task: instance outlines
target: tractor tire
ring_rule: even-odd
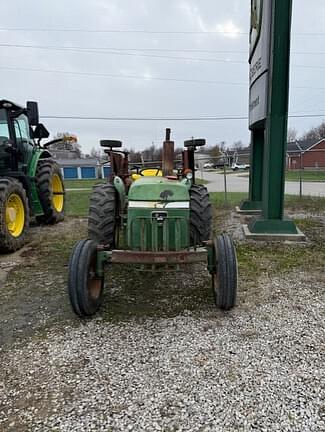
[[[36,217],[37,221],[44,224],[54,224],[64,220],[65,195],[63,179],[60,168],[56,162],[50,159],[41,159],[38,163],[36,173],[36,183],[38,192],[44,215]]]
[[[209,240],[211,232],[212,214],[212,208],[211,204],[209,200],[209,195],[205,186],[193,184],[190,190],[190,242],[192,246],[197,245],[201,245],[205,241]]]
[[[214,248],[216,263],[216,271],[212,275],[212,284],[216,307],[225,310],[230,310],[235,306],[237,293],[237,284],[238,274],[236,253],[234,245],[230,237],[226,234],[221,234],[214,239]]]
[[[80,240],[75,246],[72,252],[69,263],[68,286],[68,292],[71,305],[73,310],[78,316],[83,317],[90,316],[96,313],[102,302],[102,298],[104,283],[104,277],[96,277],[97,243],[92,240]]]
[[[0,251],[5,253],[12,252],[19,249],[24,245],[26,238],[26,233],[29,227],[30,215],[28,201],[25,190],[20,182],[12,178],[0,178]]]
[[[115,187],[110,184],[106,183],[104,184],[99,184],[94,186],[90,197],[90,202],[88,222],[88,237],[100,244],[103,244],[107,246],[111,249],[117,246],[118,240],[117,206],[117,196]]]

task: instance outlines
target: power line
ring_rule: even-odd
[[[7,47],[18,47],[25,48],[23,47],[31,48],[54,49],[70,49],[81,50],[81,51],[85,50],[116,51],[140,51],[147,52],[145,51],[154,52],[182,52],[201,53],[224,54],[247,54],[249,50],[219,50],[199,49],[185,48],[181,49],[163,48],[138,48],[130,47],[132,48],[118,47],[91,47],[69,46],[57,46],[49,45],[45,46],[35,45],[9,44],[5,43],[0,43],[0,46]]]
[[[247,83],[233,82],[216,81],[210,80],[188,79],[172,78],[157,77],[133,75],[122,75],[102,73],[90,72],[65,71],[59,70],[42,69],[32,68],[22,68],[12,67],[0,66],[0,70],[22,71],[29,72],[52,73],[57,74],[61,74],[81,76],[92,76],[103,77],[127,79],[137,79],[149,81],[152,80],[164,81],[177,82],[194,83],[203,84],[213,84],[231,86],[247,86]]]
[[[48,50],[69,51],[87,53],[118,55],[123,56],[147,57],[152,58],[157,58],[178,60],[182,60],[204,62],[228,63],[239,64],[248,64],[244,61],[239,61],[220,59],[203,58],[187,57],[181,57],[169,56],[150,54],[144,54],[131,52],[125,52],[102,50],[89,49],[85,48],[69,47],[43,46],[34,45],[6,44],[0,43],[0,47],[28,48]]]
[[[221,59],[204,58],[172,56],[149,54],[145,54],[130,52],[126,52],[127,50],[123,48],[123,52],[119,52],[119,49],[112,48],[110,51],[108,48],[97,48],[99,49],[92,48],[53,46],[30,45],[18,44],[12,44],[0,43],[0,47],[26,48],[48,50],[67,51],[87,53],[104,54],[126,56],[142,57],[167,59],[192,61],[199,62],[206,62],[236,64],[240,64],[247,65],[248,61],[244,61]],[[325,69],[325,66],[309,65],[297,65],[293,64],[292,66],[297,68],[316,69]],[[141,49],[133,49],[133,51],[141,51]]]
[[[181,117],[107,117],[85,116],[80,116],[54,115],[42,115],[41,118],[45,119],[78,120],[84,120],[107,121],[211,121],[248,120],[248,116],[223,116]],[[321,114],[294,114],[287,116],[290,118],[314,118],[325,117],[325,113]]]
[[[184,31],[155,30],[131,30],[117,29],[113,30],[109,29],[102,30],[94,29],[57,29],[53,28],[51,29],[29,28],[7,28],[1,27],[0,31],[10,31],[33,32],[58,32],[81,33],[123,33],[130,34],[134,33],[145,34],[198,34],[223,34],[240,35],[244,35],[246,36],[250,33],[246,32],[234,31],[221,31],[217,30],[213,31],[190,31],[192,30]]]
[[[67,75],[86,76],[90,76],[105,77],[121,79],[137,79],[147,81],[156,81],[179,82],[186,83],[209,84],[231,86],[243,86],[248,87],[248,82],[230,82],[209,80],[189,79],[174,78],[166,77],[130,75],[122,75],[102,73],[90,72],[65,71],[59,70],[42,69],[30,68],[24,68],[12,67],[0,66],[0,70],[21,71],[29,72],[46,73],[63,74]],[[293,89],[314,90],[325,90],[325,87],[292,86]]]
[[[234,31],[210,30],[203,31],[195,30],[185,30],[181,31],[167,30],[147,30],[125,29],[82,29],[74,28],[76,29],[66,28],[24,28],[20,27],[12,28],[1,27],[0,31],[5,31],[9,32],[13,31],[20,32],[52,32],[87,33],[127,33],[152,34],[195,34],[208,34],[221,34],[238,35],[242,35],[247,36],[250,32]],[[293,35],[302,36],[325,36],[325,32],[293,32]]]

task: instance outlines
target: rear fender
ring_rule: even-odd
[[[125,208],[126,200],[126,195],[125,186],[121,178],[117,176],[115,176],[113,182],[114,186],[118,193],[119,197],[119,204],[120,202],[119,208],[122,215],[123,213]]]

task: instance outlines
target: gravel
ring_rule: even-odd
[[[258,286],[261,296],[256,303],[254,298],[241,299],[237,308],[230,313],[216,312],[213,308],[203,313],[184,311],[181,315],[162,319],[145,318],[120,322],[105,321],[100,315],[91,321],[79,322],[74,326],[48,330],[42,337],[35,337],[24,343],[20,342],[1,354],[0,431],[7,431],[182,431],[325,431],[324,322],[324,278],[296,272],[286,277],[261,275]]]

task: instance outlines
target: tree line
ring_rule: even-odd
[[[162,146],[153,143],[142,150],[136,150],[132,148],[125,150],[129,152],[129,158],[132,163],[141,162],[160,161],[162,158]],[[51,146],[51,149],[55,150],[74,151],[77,157],[82,157],[82,149],[75,134],[68,132],[58,132],[54,138],[59,138],[61,141]],[[315,142],[325,138],[325,122],[322,122],[319,126],[311,128],[299,137],[296,128],[288,128],[288,132],[287,139],[289,143],[297,140],[315,140]],[[214,158],[220,156],[228,151],[237,151],[248,147],[248,145],[245,146],[241,141],[236,141],[229,146],[225,141],[222,141],[214,145],[207,145],[200,148],[200,153],[205,153]],[[105,154],[102,148],[93,146],[91,150],[89,156],[93,158],[102,159],[106,158]],[[175,150],[175,159],[181,159],[182,147],[177,147]]]

